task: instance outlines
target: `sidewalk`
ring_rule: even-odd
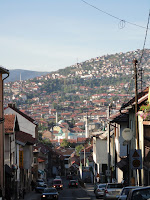
[[[37,198],[37,196],[41,195],[39,194],[34,191],[29,191],[31,192],[26,193],[24,197],[24,199],[22,198],[21,200],[36,200]]]

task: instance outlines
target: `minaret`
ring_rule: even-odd
[[[56,110],[56,124],[58,124],[58,112]]]
[[[20,83],[21,81],[21,72],[20,74]]]
[[[85,128],[85,137],[88,138],[89,138],[89,129],[88,118],[88,114],[87,114]]]

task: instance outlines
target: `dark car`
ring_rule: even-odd
[[[62,179],[54,179],[53,182],[53,187],[57,189],[61,189],[62,191],[63,187]]]
[[[128,187],[123,187],[123,188],[118,199],[119,200],[126,200],[127,197],[130,190],[141,188],[143,186],[126,186]]]
[[[41,196],[41,200],[46,199],[51,199],[58,200],[58,195],[59,197],[58,191],[54,188],[45,188]]]
[[[150,198],[150,187],[141,187],[143,188],[134,189],[129,191],[129,193],[127,197],[127,200],[149,200]]]
[[[74,177],[70,174],[68,174],[67,177],[68,180],[72,180],[73,178]]]
[[[69,189],[71,187],[76,187],[77,189],[78,185],[78,181],[76,180],[70,180],[68,185]]]
[[[42,193],[47,186],[48,185],[44,182],[37,182],[37,184],[35,188],[35,191],[41,193]]]

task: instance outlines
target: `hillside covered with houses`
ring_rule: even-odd
[[[150,147],[149,124],[149,110],[150,94],[148,85],[150,69],[148,56],[149,50],[145,50],[144,64],[141,66],[146,66],[143,75],[143,79],[148,86],[144,89],[139,89],[137,99],[138,109],[135,115],[135,105],[134,88],[132,84],[133,71],[132,60],[136,54],[139,59],[141,51],[137,51],[112,55],[94,59],[46,75],[23,81],[4,83],[4,96],[1,97],[4,101],[2,116],[0,126],[1,130],[4,131],[1,142],[5,142],[5,147],[1,153],[4,157],[4,163],[2,163],[0,168],[1,172],[5,170],[5,181],[2,182],[7,194],[7,189],[11,189],[15,199],[19,191],[19,187],[24,188],[29,192],[31,181],[35,181],[39,178],[46,180],[59,175],[65,177],[69,174],[74,174],[79,177],[80,184],[87,182],[96,183],[99,177],[102,182],[112,182],[115,178],[119,183],[124,177],[129,185],[137,180],[135,169],[140,169],[141,173],[139,183],[143,185],[149,185],[150,180],[147,175],[150,166],[149,157]],[[129,151],[134,150],[133,154],[137,155],[136,149],[137,144],[142,156],[142,163],[137,167],[132,164],[129,159]],[[123,130],[127,128],[131,129],[132,135],[130,144],[124,140]],[[139,134],[139,138],[136,137],[135,124],[136,118],[138,118]],[[9,75],[9,71],[1,68],[1,73]]]

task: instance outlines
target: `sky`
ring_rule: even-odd
[[[38,71],[45,71],[49,72],[64,68],[90,59],[109,54],[132,51],[139,49],[143,49],[144,42],[146,34],[146,29],[148,21],[150,6],[149,0],[83,0],[13,0],[1,0],[0,3],[0,65],[9,70],[14,69],[20,69]],[[145,48],[150,48],[150,24],[149,27],[146,39]]]

